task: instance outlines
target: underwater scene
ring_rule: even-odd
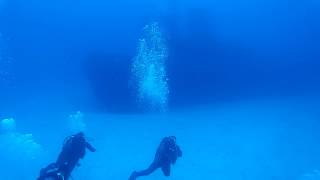
[[[0,180],[224,180],[320,180],[320,0],[294,0],[196,0],[120,0],[114,1],[88,0],[0,0]]]

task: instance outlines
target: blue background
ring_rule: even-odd
[[[257,174],[269,173],[274,179],[297,179],[300,175],[318,168],[319,164],[319,148],[315,137],[319,137],[319,131],[320,59],[320,2],[315,0],[298,1],[294,0],[273,0],[265,1],[251,0],[199,1],[185,0],[138,0],[134,1],[124,0],[112,1],[90,0],[1,0],[0,8],[0,118],[14,117],[20,124],[20,131],[31,131],[42,144],[52,151],[46,160],[55,157],[60,147],[51,147],[47,141],[62,142],[63,136],[68,133],[58,128],[64,126],[62,119],[71,113],[80,110],[93,119],[91,133],[101,130],[112,124],[119,127],[118,131],[123,139],[113,138],[115,142],[121,141],[134,132],[122,130],[121,126],[130,128],[130,122],[135,121],[137,133],[145,134],[137,137],[136,149],[145,145],[137,139],[146,138],[144,129],[152,127],[165,127],[164,122],[173,123],[170,130],[160,130],[151,141],[157,144],[160,137],[173,133],[180,134],[185,147],[194,147],[195,135],[209,127],[227,134],[225,128],[239,128],[241,132],[235,131],[229,132],[243,139],[233,141],[246,145],[244,132],[255,131],[266,124],[270,124],[270,129],[263,131],[268,136],[280,131],[282,135],[289,134],[286,138],[279,135],[283,147],[273,144],[269,146],[281,148],[285,155],[291,149],[305,147],[304,154],[295,154],[283,160],[270,163],[272,167],[287,161],[288,171],[283,170],[262,172],[251,170]],[[131,63],[136,53],[138,40],[145,25],[155,21],[159,23],[168,47],[167,73],[170,91],[168,112],[164,114],[156,114],[150,118],[148,113],[142,112],[137,106],[134,92],[129,85],[131,74]],[[203,176],[187,175],[188,171],[182,167],[173,179],[209,179],[213,178],[228,179],[241,179],[240,175],[232,177],[216,173],[201,172]],[[292,157],[309,160],[294,168],[289,167]],[[199,130],[190,131],[188,135],[177,130],[183,128],[187,129],[197,125]],[[199,171],[203,170],[200,163],[184,161]],[[208,131],[203,137],[215,139],[221,135]],[[302,142],[285,147],[282,143],[294,141],[297,137]],[[88,175],[78,174],[78,179],[94,179]],[[240,154],[236,162],[244,160],[249,154]],[[112,116],[112,120],[104,118],[97,118],[97,114]],[[250,143],[259,146],[264,136]],[[26,169],[27,172],[37,173],[38,169]],[[181,119],[191,126],[181,126]],[[106,177],[98,173],[96,179],[102,179]],[[146,123],[148,118],[155,119],[153,123]],[[217,160],[216,167],[226,162]],[[257,179],[258,176],[248,176],[247,179]],[[47,132],[60,134],[57,138]],[[189,156],[198,156],[195,150]],[[99,163],[94,169],[103,169]],[[225,149],[220,152],[226,152],[228,147],[221,144]],[[150,146],[151,159],[154,147]],[[137,125],[141,120],[145,127]],[[268,180],[271,176],[260,175]],[[289,174],[293,169],[298,173]],[[103,122],[106,124],[99,126],[95,125]],[[153,179],[161,178],[161,173]],[[196,115],[186,114],[194,111]],[[98,141],[102,148],[104,142]],[[272,153],[274,159],[280,159]],[[211,166],[204,163],[205,168]],[[131,171],[127,170],[124,177]],[[146,166],[147,161],[140,166]],[[246,111],[250,115],[243,115]]]

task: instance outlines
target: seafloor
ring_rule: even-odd
[[[316,100],[300,100],[296,99],[284,100],[276,100],[265,100],[228,103],[189,108],[163,114],[142,114],[130,115],[85,113],[83,118],[86,125],[86,133],[89,140],[97,149],[96,153],[88,153],[79,167],[75,169],[72,177],[76,180],[103,180],[107,179],[120,180],[127,179],[131,172],[136,169],[143,169],[151,162],[158,144],[163,136],[176,135],[183,152],[183,156],[172,169],[172,176],[164,177],[160,170],[150,176],[140,179],[161,180],[159,179],[176,180],[285,180],[318,179],[316,168],[319,168],[320,156],[319,138],[320,134],[318,122],[320,115]],[[9,150],[4,149],[2,155],[7,158],[0,165],[3,179],[17,179],[30,180],[35,179],[41,167],[55,160],[64,138],[69,132],[65,126],[66,122],[63,115],[53,116],[54,112],[48,113],[47,119],[43,119],[46,113],[42,112],[37,118],[29,114],[26,120],[17,121],[17,131],[33,133],[33,140],[40,144],[41,150],[31,158],[17,158],[17,154],[23,149]]]

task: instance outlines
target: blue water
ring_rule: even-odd
[[[84,130],[89,140],[97,149],[97,153],[88,153],[71,175],[76,180],[127,179],[132,171],[147,167],[152,160],[158,144],[162,137],[175,134],[183,152],[183,156],[172,169],[171,177],[164,177],[160,171],[140,179],[209,180],[213,179],[228,180],[320,180],[320,101],[320,2],[315,0],[298,1],[280,0],[259,1],[255,0],[198,1],[188,0],[120,0],[116,1],[88,0],[57,0],[53,1],[33,0],[0,0],[0,163],[1,180],[35,180],[40,169],[56,159],[65,137],[77,131]]]

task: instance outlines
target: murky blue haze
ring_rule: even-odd
[[[227,0],[223,1],[187,0],[120,0],[114,1],[90,0],[0,0],[0,163],[1,180],[32,180],[37,178],[40,169],[56,159],[65,137],[80,130],[85,132],[89,140],[97,149],[96,153],[88,153],[71,175],[76,180],[128,179],[131,171],[146,168],[152,160],[157,146],[162,137],[175,134],[184,154],[172,169],[171,177],[164,177],[160,171],[140,179],[205,180],[320,180],[320,23],[320,3],[316,0],[299,1],[295,0]]]

